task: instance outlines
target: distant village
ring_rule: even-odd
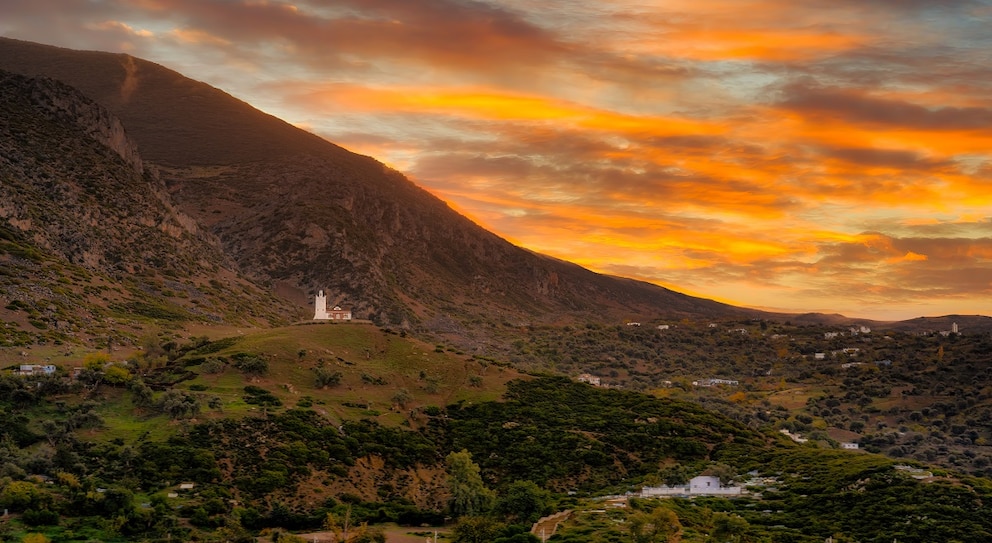
[[[811,358],[815,360],[825,360],[842,356],[846,359],[858,356],[861,351],[859,347],[845,347],[840,349],[813,353]],[[826,341],[846,336],[851,337],[871,334],[871,328],[864,325],[856,325],[849,328],[846,332],[838,331],[823,332],[823,337]],[[737,379],[711,377],[707,377],[691,381],[693,387],[739,386],[741,382]],[[616,384],[604,382],[602,377],[588,373],[583,373],[575,377],[577,381],[604,388],[623,388]],[[871,364],[880,367],[887,367],[892,365],[893,361],[889,359],[883,359],[870,362],[857,361],[851,362],[842,362],[838,367],[845,369]],[[955,321],[948,330],[942,330],[923,332],[920,335],[939,335],[943,337],[947,337],[960,334],[959,326]],[[749,334],[748,328],[729,328],[727,333],[738,334]],[[655,327],[660,333],[678,326],[673,324],[660,324]],[[641,327],[643,323],[635,321],[626,321],[625,326]],[[672,381],[661,381],[661,385],[670,387],[674,385]],[[718,328],[720,324],[708,323],[707,328]],[[783,336],[774,334],[769,338],[778,339]]]

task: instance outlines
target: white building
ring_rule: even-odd
[[[343,309],[339,306],[335,306],[332,310],[328,311],[327,308],[326,296],[321,289],[315,297],[315,309],[314,320],[342,320],[349,321],[353,318],[350,310]]]
[[[710,495],[737,496],[743,494],[743,488],[738,486],[725,486],[721,485],[719,478],[714,476],[705,476],[701,475],[691,479],[688,484],[672,486],[663,485],[656,487],[643,487],[641,491],[641,497],[676,496],[703,496]]]
[[[53,375],[57,370],[56,365],[21,364],[16,374],[24,376],[43,375]]]
[[[582,374],[577,377],[577,380],[580,382],[587,383],[594,386],[601,386],[601,377],[589,374]]]
[[[715,378],[708,378],[706,379],[698,380],[692,382],[693,386],[711,387],[720,385],[735,386],[739,385],[739,380],[734,380]]]

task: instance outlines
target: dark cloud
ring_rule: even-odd
[[[854,124],[898,127],[929,131],[986,130],[992,125],[992,108],[976,107],[929,107],[905,101],[868,96],[864,91],[824,87],[795,82],[782,89],[783,98],[777,102],[776,107],[814,118],[824,117]]]
[[[935,160],[924,156],[917,152],[905,150],[859,147],[830,147],[822,146],[817,150],[820,158],[831,158],[862,166],[891,168],[902,170],[932,170],[943,169],[953,166],[953,162],[949,160]]]

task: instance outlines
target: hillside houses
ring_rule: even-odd
[[[727,386],[738,386],[740,381],[735,380],[716,378],[707,378],[691,382],[693,386],[708,387],[718,386],[722,385]]]

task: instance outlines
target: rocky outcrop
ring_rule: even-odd
[[[140,175],[144,170],[136,142],[129,138],[121,121],[107,109],[83,96],[79,91],[58,81],[46,78],[34,78],[24,83],[30,87],[30,97],[34,105],[49,112],[54,121],[75,124],[88,136],[111,149]]]

